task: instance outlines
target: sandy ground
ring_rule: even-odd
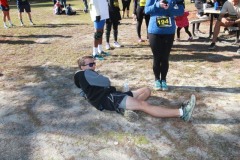
[[[177,108],[181,103],[189,98],[191,94],[196,94],[197,102],[192,121],[188,123],[184,122],[179,119],[167,119],[155,118],[139,112],[140,119],[136,122],[129,122],[122,116],[113,112],[101,112],[92,107],[87,101],[79,97],[79,90],[74,86],[72,78],[77,68],[75,64],[67,66],[54,65],[54,59],[50,59],[43,64],[27,64],[23,67],[10,70],[2,66],[0,81],[0,159],[5,160],[27,159],[82,160],[133,160],[184,159],[212,159],[237,160],[240,156],[240,72],[240,56],[236,52],[238,46],[232,44],[234,37],[221,34],[226,39],[218,43],[217,51],[209,52],[207,47],[210,43],[206,34],[199,35],[206,38],[194,38],[193,42],[188,42],[186,34],[182,32],[182,42],[175,42],[171,54],[168,81],[170,90],[166,92],[158,91],[153,91],[152,96],[147,102],[157,105],[162,104],[169,108]],[[152,69],[152,55],[148,43],[138,44],[134,25],[131,19],[123,19],[119,31],[119,42],[125,46],[120,49],[114,49],[110,51],[112,55],[102,62],[98,61],[98,70],[102,73],[108,75],[112,82],[118,89],[122,89],[124,79],[128,79],[131,89],[147,86],[152,88],[154,80]],[[92,33],[92,26],[88,25],[75,26],[83,32],[75,32],[74,36],[62,26],[66,36],[72,36],[71,40],[61,37],[54,38],[50,37],[37,37],[34,44],[28,44],[29,50],[34,50],[34,46],[57,42],[63,50],[67,49],[61,44],[81,41],[81,45],[72,45],[71,52],[76,50],[86,53],[91,53]],[[203,31],[208,32],[208,26],[206,22],[202,26]],[[143,37],[146,37],[145,27],[143,25]],[[2,61],[3,66],[8,64]]]

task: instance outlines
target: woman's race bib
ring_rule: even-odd
[[[172,26],[171,19],[170,17],[166,16],[160,16],[156,18],[156,22],[158,27],[171,27]]]

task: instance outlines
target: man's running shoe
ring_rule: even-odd
[[[161,86],[163,91],[167,91],[168,90],[168,86],[167,85],[166,80],[162,80],[161,82]]]
[[[94,59],[99,60],[104,60],[104,59],[101,55],[95,54],[97,55],[93,56]]]
[[[154,90],[161,90],[162,89],[161,82],[160,80],[157,80],[155,81]]]
[[[189,101],[181,106],[181,108],[183,111],[183,116],[179,117],[185,121],[189,121],[191,118],[196,102],[196,98],[195,95],[191,95],[191,97]]]
[[[110,56],[110,54],[111,53],[102,51],[98,54],[101,54],[103,56]]]
[[[214,50],[216,47],[215,43],[212,42],[208,48],[210,50]]]

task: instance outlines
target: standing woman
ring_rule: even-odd
[[[10,27],[14,26],[13,25],[10,18],[9,11],[10,10],[7,0],[0,0],[0,9],[2,10],[3,14],[3,16],[4,28],[8,28],[7,24],[6,23],[6,17],[8,19]]]
[[[184,9],[183,0],[147,0],[145,8],[145,12],[146,14],[150,14],[150,20],[148,28],[148,33],[150,45],[153,55],[153,70],[155,78],[155,89],[158,90],[168,90],[168,87],[166,81],[166,77],[168,72],[169,66],[169,57],[171,49],[173,44],[176,27],[175,23],[174,16],[179,16],[183,14],[184,13]]]
[[[132,0],[122,0],[122,7],[123,5],[122,14],[122,18],[124,18],[125,12],[126,8],[127,10],[127,16],[129,19],[129,9],[131,1]]]
[[[144,18],[145,18],[146,28],[148,28],[148,27],[150,16],[149,14],[145,14],[144,10],[146,2],[146,0],[134,0],[134,5],[133,14],[135,18],[136,16],[137,20],[137,26],[136,26],[138,37],[138,42],[144,42],[144,41],[141,37],[141,27],[143,19]],[[155,3],[156,0],[154,0]]]
[[[110,33],[112,28],[113,28],[113,32],[114,40],[113,46],[118,48],[122,46],[118,43],[117,38],[118,40],[118,29],[119,21],[121,20],[121,16],[120,11],[119,4],[118,0],[108,0],[109,10],[109,19],[106,20],[106,49],[109,50],[110,48],[109,39],[110,41]]]

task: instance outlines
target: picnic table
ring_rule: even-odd
[[[214,15],[219,15],[220,14],[220,10],[216,10],[212,7],[210,8],[208,8],[204,9],[204,13],[207,14],[211,15],[210,16],[210,24],[209,33],[209,37],[210,39],[213,33],[212,31],[213,29],[213,23]]]

